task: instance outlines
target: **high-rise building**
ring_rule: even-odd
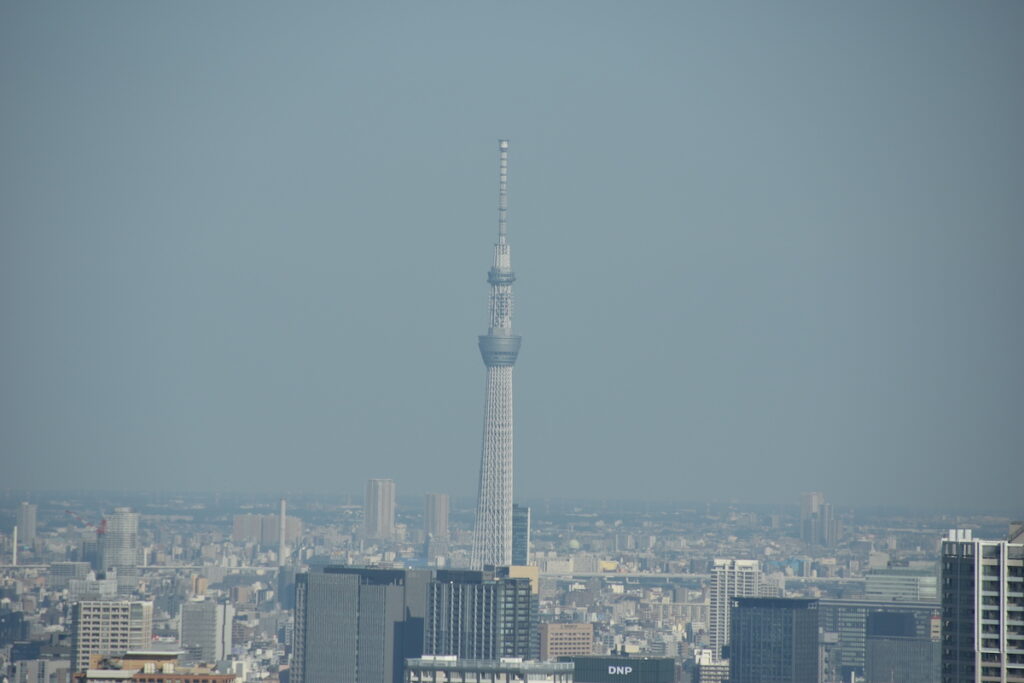
[[[456,570],[438,570],[429,585],[427,613],[423,650],[426,655],[451,655],[471,659],[497,659],[503,657],[520,657],[535,660],[539,655],[538,625],[539,615],[538,598],[533,594],[530,578],[510,577],[507,568],[498,568],[492,571]]]
[[[94,571],[99,572],[103,571],[99,537],[95,531],[80,531],[79,543],[75,558],[84,562],[88,562]]]
[[[1008,541],[993,541],[974,539],[971,530],[961,529],[951,530],[942,544],[942,579],[941,583],[942,621],[942,683],[968,683],[994,681],[1005,683],[1024,683],[1024,523],[1013,523]]]
[[[449,514],[449,498],[447,494],[429,493],[425,497],[424,520],[424,555],[429,566],[445,567],[449,553],[449,530],[448,526]]]
[[[821,506],[824,502],[824,494],[820,492],[810,492],[801,494],[801,515],[800,519],[801,525],[801,534],[803,534],[803,530],[807,522],[813,515],[818,514]]]
[[[756,560],[715,559],[711,578],[709,616],[709,643],[717,658],[721,660],[723,647],[729,643],[731,599],[735,597],[770,597],[779,594],[778,587],[768,582],[760,569],[760,563]]]
[[[531,508],[514,503],[513,507],[512,528],[512,565],[524,566],[529,564],[531,527]]]
[[[832,505],[826,502],[823,494],[819,492],[802,493],[800,527],[801,537],[806,543],[828,547],[835,545],[839,535],[839,522],[834,516]]]
[[[937,637],[919,637],[913,615],[909,613],[875,612],[868,616],[866,638],[865,683],[890,683],[897,680],[903,683],[933,683],[939,679],[940,663],[940,643]]]
[[[179,632],[179,641],[184,654],[183,661],[214,664],[225,659],[232,652],[232,631],[234,615],[234,609],[232,605],[205,599],[182,603],[180,609]]]
[[[425,498],[424,519],[424,533],[437,539],[447,538],[449,532],[448,528],[449,514],[449,495],[441,493],[427,493]]]
[[[485,565],[506,566],[512,563],[513,434],[513,397],[512,376],[522,339],[512,329],[513,286],[515,276],[511,268],[510,248],[507,235],[507,220],[508,140],[500,140],[499,145],[499,183],[498,238],[488,279],[490,288],[488,333],[479,337],[479,348],[487,371],[484,424],[477,509],[471,561],[473,569],[482,569]]]
[[[423,651],[427,588],[431,575],[429,571],[371,569],[341,566],[327,566],[321,570],[297,575],[291,677],[292,683],[401,683],[404,658],[419,657]]]
[[[364,502],[364,535],[367,539],[390,540],[395,536],[395,485],[391,479],[370,479],[367,484]]]
[[[730,683],[819,683],[818,655],[818,605],[816,600],[774,598],[734,598],[731,602],[730,633]]]
[[[560,657],[571,656],[585,656],[593,654],[593,645],[594,633],[593,624],[589,622],[579,623],[545,623],[540,625],[540,659],[546,661],[556,660]]]
[[[30,625],[23,612],[7,611],[0,611],[0,646],[6,648],[17,641],[24,641],[28,640],[30,632]]]
[[[23,545],[30,545],[34,543],[36,537],[37,515],[37,505],[23,501],[18,508],[16,521],[19,543]]]
[[[71,625],[72,646],[71,661],[73,671],[84,671],[90,666],[90,655],[119,656],[130,650],[139,650],[151,646],[153,603],[138,601],[116,601],[83,601],[72,604]]]
[[[286,563],[290,552],[288,543],[287,522],[287,516],[286,512],[287,506],[285,498],[280,498],[280,508],[278,524],[278,565],[283,567]]]
[[[112,569],[116,570],[119,593],[130,593],[136,586],[139,574],[140,546],[138,534],[139,526],[139,514],[126,507],[118,507],[106,519],[105,533],[100,536],[100,546],[101,566],[104,571]]]

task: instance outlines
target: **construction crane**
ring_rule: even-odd
[[[106,533],[107,525],[107,520],[103,517],[98,526],[84,519],[79,515],[67,508],[65,511],[67,515],[71,516],[81,524],[96,532],[97,536],[101,536]]]

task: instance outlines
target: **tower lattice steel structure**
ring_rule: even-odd
[[[479,337],[479,347],[487,372],[484,422],[477,513],[472,555],[472,567],[479,569],[486,565],[508,566],[512,559],[513,437],[513,408],[512,373],[521,343],[521,337],[513,333],[512,320],[514,274],[511,268],[510,249],[507,236],[507,220],[508,140],[500,140],[499,145],[499,179],[498,240],[494,248],[493,264],[487,276],[490,287],[489,310],[490,317],[488,333]]]

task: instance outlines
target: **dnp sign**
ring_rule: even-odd
[[[633,668],[630,666],[608,666],[608,675],[627,675],[633,672]]]

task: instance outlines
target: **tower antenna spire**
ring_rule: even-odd
[[[499,140],[499,183],[498,216],[499,240],[504,241],[507,237],[508,186],[508,156],[509,140]]]

